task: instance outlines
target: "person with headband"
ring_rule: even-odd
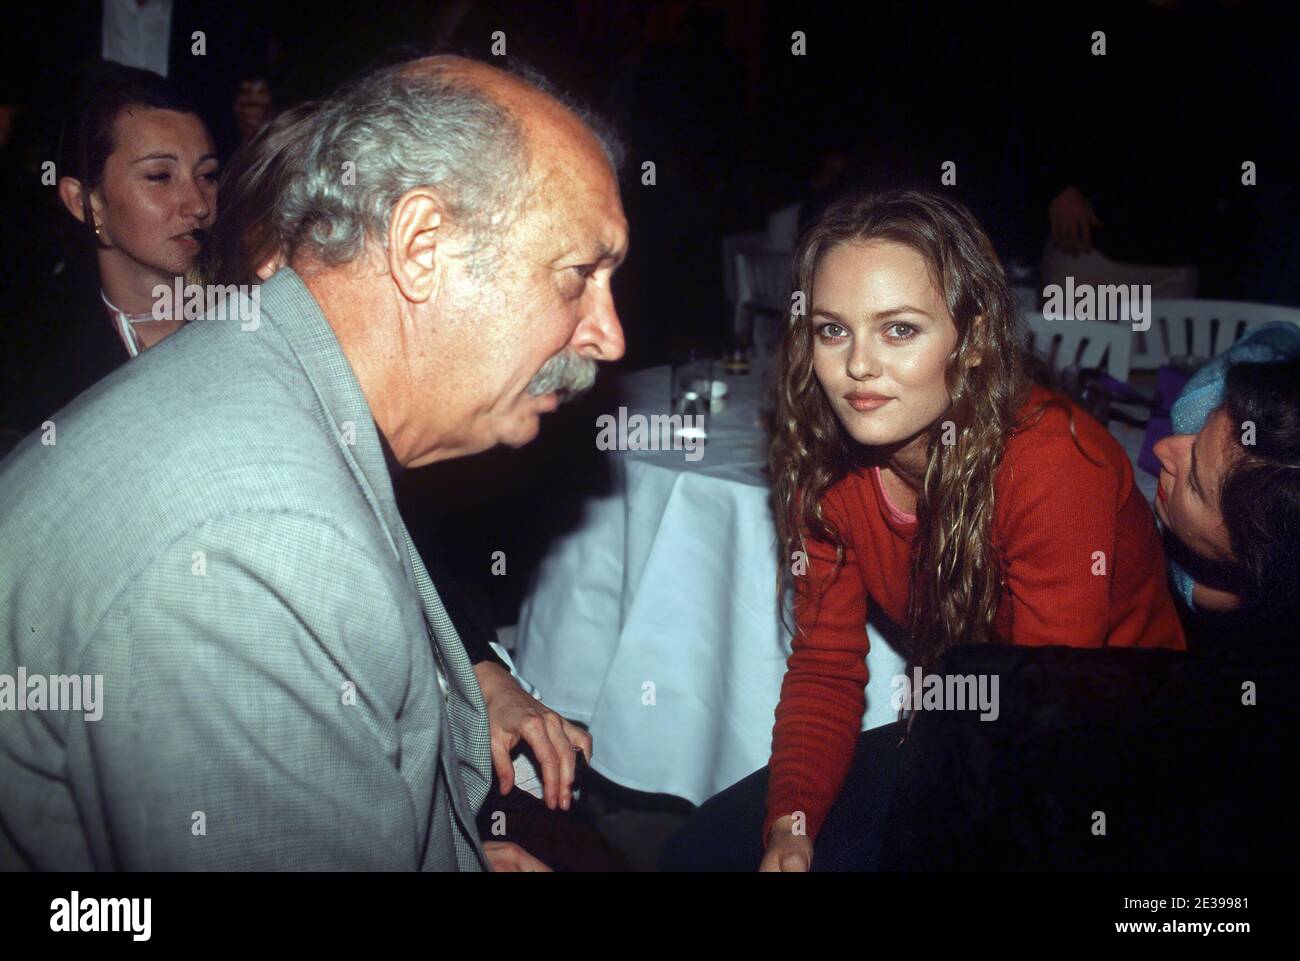
[[[1157,442],[1154,451],[1162,466],[1154,509],[1166,533],[1171,580],[1191,625],[1207,628],[1192,633],[1231,644],[1228,633],[1250,642],[1265,641],[1275,628],[1296,616],[1300,584],[1300,328],[1282,321],[1260,326],[1194,374],[1171,407],[1172,435]]]

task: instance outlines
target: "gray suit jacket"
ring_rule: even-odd
[[[0,679],[19,675],[102,675],[102,718],[86,720],[86,711],[0,709],[0,867],[51,869],[478,869],[486,867],[474,822],[492,777],[486,713],[473,670],[400,518],[376,427],[349,364],[318,306],[295,272],[285,268],[262,287],[260,326],[210,318],[192,324],[97,384],[52,418],[53,430],[31,434],[0,465]],[[441,693],[437,660],[449,690]]]

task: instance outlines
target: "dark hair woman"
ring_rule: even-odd
[[[1032,645],[1184,647],[1184,638],[1167,584],[1160,539],[1125,452],[1104,428],[1073,403],[1033,382],[1021,320],[991,242],[967,209],[935,193],[906,191],[840,200],[802,237],[795,258],[797,292],[780,359],[770,461],[783,567],[793,574],[795,635],[777,710],[769,770],[744,789],[766,791],[766,816],[733,808],[702,833],[754,831],[736,843],[765,870],[808,870],[815,850],[823,868],[865,869],[876,864],[900,733],[895,724],[858,736],[865,698],[868,609],[901,627],[910,661],[928,671],[952,645],[991,642]]]
[[[51,415],[117,367],[179,328],[185,321],[173,300],[153,297],[158,285],[173,291],[178,278],[193,279],[202,233],[216,215],[218,164],[208,132],[188,101],[167,81],[155,74],[113,63],[98,63],[87,69],[70,98],[56,156],[58,200],[69,216],[54,213],[69,240],[57,269],[36,279],[31,295],[11,320],[13,347],[3,359],[9,389],[0,421],[24,433],[43,424]]]
[[[1234,615],[1226,619],[1206,618],[1207,634],[1227,643],[1255,642],[1264,645],[1282,641],[1278,628],[1289,636],[1300,613],[1300,330],[1285,322],[1259,327],[1197,373],[1174,404],[1172,417],[1177,433],[1158,442],[1154,450],[1162,465],[1156,503],[1157,516],[1177,542],[1170,547],[1172,577],[1196,624],[1199,612]]]
[[[288,245],[292,239],[281,236],[283,229],[279,198],[283,196],[286,181],[298,172],[296,162],[317,103],[308,102],[283,111],[234,154],[221,180],[222,216],[213,226],[203,260],[205,272],[215,283],[249,285],[266,280],[284,264]]]
[[[99,63],[86,78],[60,139],[58,192],[65,207],[79,225],[78,232],[95,250],[103,304],[123,344],[124,356],[133,357],[178,329],[185,321],[178,309],[158,311],[157,285],[173,289],[175,280],[195,268],[204,232],[215,217],[219,164],[210,134],[188,100],[161,76],[115,63]]]

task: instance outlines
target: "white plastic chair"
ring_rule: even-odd
[[[1272,321],[1286,321],[1300,326],[1300,309],[1245,302],[1186,299],[1152,300],[1151,309],[1151,327],[1145,331],[1133,331],[1132,370],[1154,370],[1168,363],[1170,358],[1190,355],[1207,358],[1219,355],[1228,349],[1250,330]]]
[[[1129,375],[1132,341],[1130,328],[1126,325],[1098,321],[1062,320],[1047,320],[1039,312],[1028,312],[1023,315],[1032,336],[1031,347],[1059,370],[1072,366],[1083,368],[1100,368],[1104,356],[1108,375],[1126,383]]]
[[[724,276],[724,293],[727,304],[735,304],[737,300],[736,262],[740,249],[765,249],[767,245],[766,234],[761,233],[751,233],[735,234],[724,236],[722,244],[722,252]]]
[[[769,216],[767,224],[766,241],[769,249],[793,252],[796,246],[798,237],[798,223],[802,205],[796,202],[782,207]]]
[[[735,309],[733,321],[733,333],[742,340],[760,340],[766,338],[755,338],[750,329],[754,313],[759,312],[784,318],[789,311],[791,294],[793,257],[791,253],[742,243],[733,248],[735,288]],[[776,329],[781,329],[779,321]]]

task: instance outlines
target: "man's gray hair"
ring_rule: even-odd
[[[360,255],[368,238],[385,244],[392,208],[405,192],[422,186],[435,188],[454,222],[470,229],[475,260],[482,247],[520,212],[528,196],[530,158],[521,122],[508,110],[460,74],[434,67],[412,69],[409,64],[396,64],[364,76],[324,103],[310,122],[312,128],[304,139],[301,175],[290,179],[277,203],[275,230],[289,252],[304,250],[331,266],[349,262]],[[529,68],[513,63],[511,72],[564,105],[590,126],[615,171],[621,165],[622,147],[605,124]]]

